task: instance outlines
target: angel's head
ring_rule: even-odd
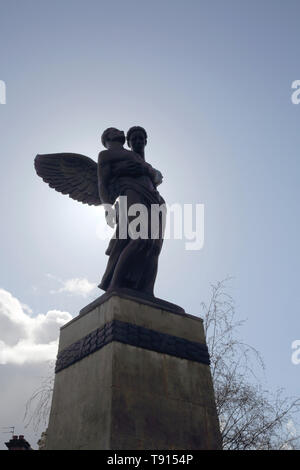
[[[135,152],[139,153],[143,152],[145,147],[147,143],[147,134],[144,128],[140,126],[132,126],[128,131],[126,137],[127,143],[129,147],[130,148]]]
[[[115,128],[111,127],[112,128],[107,128],[103,133],[101,137],[101,141],[104,147],[109,148],[111,143],[114,142],[119,142],[123,145],[125,142],[125,136],[124,131],[121,131]]]

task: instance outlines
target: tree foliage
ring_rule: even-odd
[[[209,304],[202,303],[204,325],[211,362],[211,370],[214,386],[216,403],[223,440],[223,448],[231,450],[249,450],[294,449],[299,448],[300,436],[297,430],[296,418],[300,409],[300,398],[286,398],[282,389],[273,394],[265,389],[259,376],[265,369],[262,359],[257,350],[240,340],[238,336],[238,329],[244,325],[245,321],[236,321],[234,300],[229,293],[228,284],[230,277],[212,286],[212,293]]]

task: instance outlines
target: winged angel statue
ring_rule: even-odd
[[[99,152],[98,163],[86,156],[74,153],[61,153],[37,155],[35,159],[35,168],[38,175],[52,188],[82,203],[95,206],[115,204],[117,208],[115,222],[115,232],[106,251],[109,258],[106,269],[99,287],[105,291],[123,288],[141,292],[149,296],[153,296],[153,289],[157,273],[158,259],[162,247],[164,226],[165,202],[157,190],[157,186],[162,182],[162,174],[146,162],[144,152],[147,141],[147,133],[142,127],[136,126],[129,129],[126,137],[129,150],[124,148],[125,140],[125,133],[114,128],[109,128],[104,131],[101,138],[103,146],[107,149]],[[129,211],[133,204],[141,204],[146,208],[147,236],[139,237],[132,237],[130,233],[130,225],[134,218]],[[154,238],[150,233],[151,219],[151,209],[153,205],[159,208],[158,229]],[[126,196],[125,218],[121,216],[124,210],[119,203],[120,196]],[[121,219],[126,221],[126,236],[124,236],[124,227],[121,227]]]

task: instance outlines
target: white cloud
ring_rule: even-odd
[[[72,316],[67,312],[56,310],[49,311],[45,314],[40,314],[34,317],[30,309],[22,304],[6,290],[0,288],[0,364],[13,364],[38,363],[55,359],[57,352],[59,329],[62,325],[71,320]]]
[[[49,277],[56,280],[62,284],[62,288],[61,286],[58,290],[52,290],[51,293],[56,293],[67,292],[73,294],[81,295],[81,296],[85,297],[91,293],[97,286],[97,285],[98,284],[89,282],[86,278],[75,278],[64,281],[49,274],[48,273],[48,277]]]

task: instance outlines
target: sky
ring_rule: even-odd
[[[0,79],[6,84],[6,104],[0,104],[1,167],[0,176],[1,253],[0,274],[0,427],[15,426],[15,434],[24,434],[34,448],[43,428],[36,432],[23,421],[26,401],[49,373],[49,360],[55,360],[59,327],[78,314],[79,310],[102,293],[97,287],[108,261],[104,253],[108,242],[100,235],[106,231],[102,209],[80,204],[52,190],[35,174],[33,163],[36,153],[77,152],[97,160],[103,130],[113,126],[126,131],[133,125],[142,125],[148,132],[146,159],[165,176],[160,192],[169,204],[204,204],[204,244],[201,250],[187,251],[184,240],[166,240],[161,255],[155,293],[159,297],[180,305],[190,314],[201,315],[201,302],[210,300],[211,284],[231,276],[228,290],[235,300],[237,318],[248,320],[239,332],[242,338],[260,351],[266,366],[265,388],[272,390],[283,388],[289,397],[299,394],[300,365],[293,365],[291,343],[300,339],[299,302],[300,257],[299,248],[300,105],[291,103],[292,81],[300,79],[299,48],[300,35],[299,22],[300,5],[298,1],[258,0],[133,0],[108,2],[100,0],[0,0]],[[9,435],[1,434],[0,449]]]

